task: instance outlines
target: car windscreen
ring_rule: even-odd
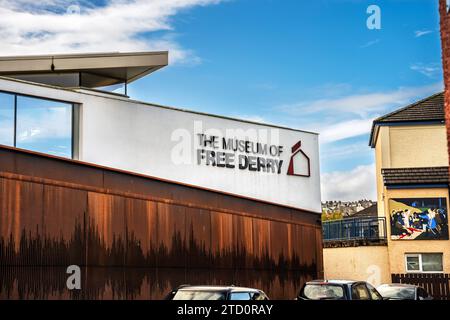
[[[344,299],[344,291],[343,287],[339,285],[323,284],[306,284],[301,293],[301,297],[308,299],[315,300],[323,300],[327,299],[331,300]]]
[[[414,288],[406,287],[398,287],[386,286],[382,286],[377,289],[380,294],[384,297],[386,298],[397,299],[415,299],[415,290]]]
[[[208,291],[188,290],[180,290],[174,295],[173,300],[225,300],[226,298],[226,294],[225,292],[215,291]]]

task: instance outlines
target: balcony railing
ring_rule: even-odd
[[[351,242],[355,243],[356,242],[360,245],[369,245],[372,243],[385,243],[387,238],[386,233],[386,219],[382,217],[358,217],[332,221],[326,221],[322,223],[323,233],[323,238],[324,244],[332,242]]]

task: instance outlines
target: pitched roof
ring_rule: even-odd
[[[374,148],[377,132],[379,125],[386,125],[398,123],[432,122],[442,122],[445,120],[444,107],[444,93],[440,92],[407,106],[394,111],[376,119],[373,121],[370,139],[370,146]]]
[[[377,207],[377,203],[376,203],[356,213],[349,217],[350,218],[356,218],[356,217],[360,218],[369,217],[373,217],[378,215]]]
[[[394,185],[400,185],[423,184],[449,184],[449,167],[422,167],[420,168],[398,168],[382,169],[382,173],[384,184],[385,186]]]

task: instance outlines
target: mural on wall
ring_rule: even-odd
[[[389,207],[391,218],[391,239],[396,240],[449,240],[448,227],[448,215],[446,198],[407,198],[401,199],[389,199]]]

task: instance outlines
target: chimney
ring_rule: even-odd
[[[439,0],[440,24],[441,45],[442,51],[442,62],[444,79],[445,93],[445,102],[444,107],[445,115],[445,119],[447,134],[447,147],[450,160],[450,14],[447,7],[447,4],[450,4],[450,0]]]

